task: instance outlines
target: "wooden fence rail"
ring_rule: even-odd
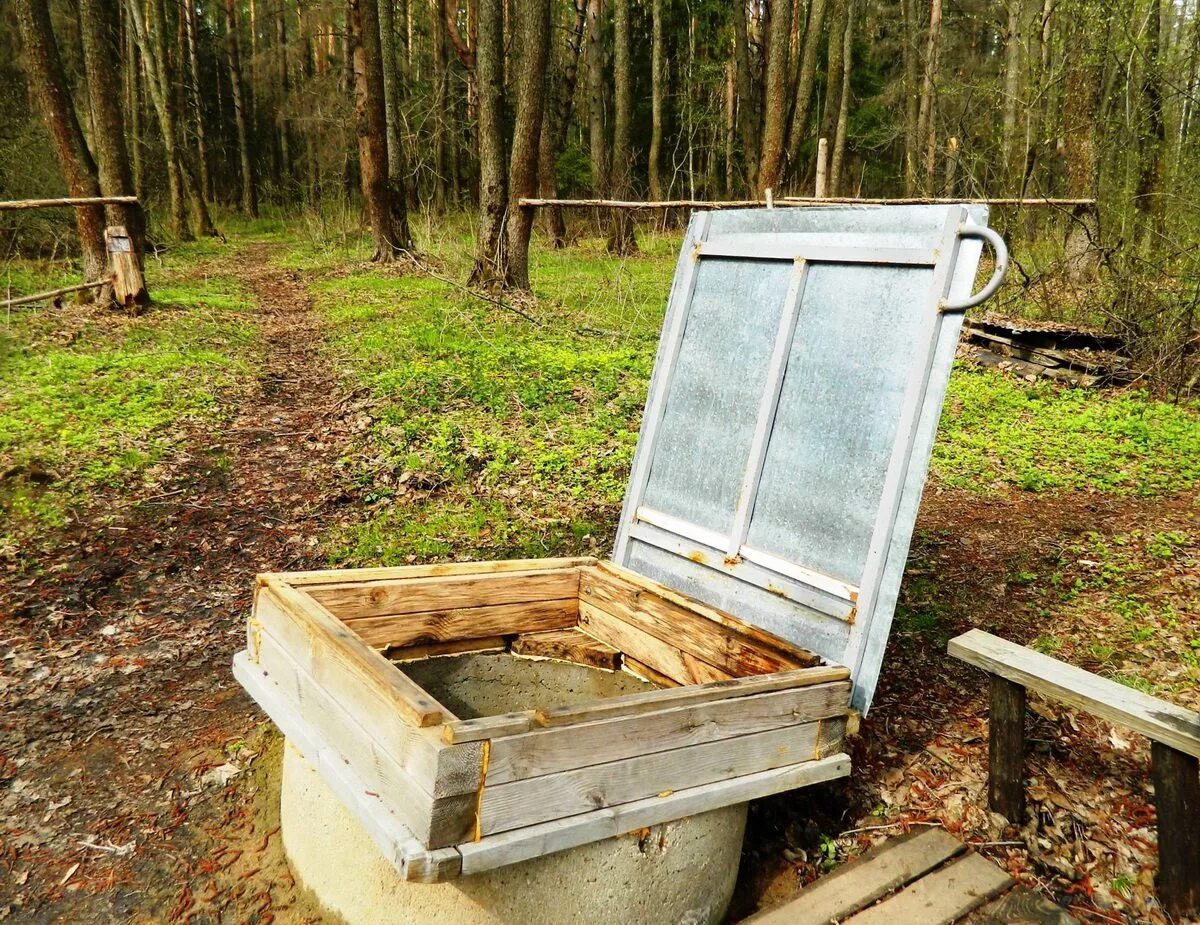
[[[75,207],[97,205],[138,204],[138,198],[134,196],[113,196],[109,197],[59,198],[23,200],[0,201],[0,211],[6,211],[44,208]]]
[[[775,207],[794,207],[836,205],[891,205],[956,204],[960,203],[1005,206],[1043,206],[1073,208],[1078,207],[1095,207],[1095,199],[1033,198],[895,198],[784,197],[772,200]],[[640,201],[608,199],[577,199],[521,198],[518,205],[527,208],[551,207],[648,210],[680,208],[721,209],[767,207],[772,204],[765,200],[743,200],[713,201],[689,199]]]

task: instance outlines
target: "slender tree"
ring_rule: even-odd
[[[187,88],[193,111],[193,123],[197,146],[197,160],[199,169],[201,194],[206,201],[212,201],[214,197],[205,122],[201,79],[200,74],[200,56],[198,44],[198,17],[194,0],[184,0],[181,6],[181,23],[186,31],[188,64],[190,81]]]
[[[604,46],[602,38],[602,29],[605,0],[587,0],[586,21],[587,65],[588,138],[591,164],[593,194],[602,199],[610,193],[610,175],[609,148],[606,135],[605,108],[606,104]],[[607,213],[600,213],[601,221],[609,228],[614,217]]]
[[[733,44],[738,96],[737,105],[737,115],[747,182],[750,189],[756,190],[758,186],[759,143],[757,97],[750,68],[748,27],[744,0],[734,0],[731,4],[731,18],[733,26]]]
[[[923,150],[923,181],[925,192],[931,192],[936,164],[936,84],[939,67],[939,57],[942,17],[942,0],[931,0],[929,22],[917,130],[918,141]]]
[[[404,153],[402,148],[401,113],[401,86],[397,67],[394,0],[378,0],[385,99],[385,112],[387,120],[388,169],[390,181],[395,185],[403,185]]]
[[[85,71],[89,87],[89,106],[93,128],[92,146],[95,152],[101,189],[106,196],[136,195],[125,132],[119,65],[119,19],[115,0],[80,0],[80,22]],[[145,227],[142,209],[136,205],[118,205],[109,208],[113,223],[124,226],[130,234],[139,262],[144,252]]]
[[[544,118],[539,147],[539,194],[545,198],[555,198],[558,192],[557,181],[557,161],[565,142],[570,123],[571,110],[577,86],[578,70],[586,23],[587,0],[573,0],[573,18],[566,32],[566,42],[551,47],[559,53],[552,56],[546,103],[547,110]],[[562,209],[557,207],[543,209],[546,235],[551,246],[558,249],[566,245],[566,228]]]
[[[504,281],[506,264],[504,227],[508,201],[503,102],[504,94],[504,33],[503,0],[480,0],[478,8],[478,35],[475,51],[475,69],[478,92],[479,156],[479,200],[475,260],[469,283],[477,285],[493,285]]]
[[[235,122],[241,178],[240,191],[241,210],[250,217],[258,217],[258,196],[254,165],[250,149],[250,132],[245,93],[243,88],[236,0],[224,0],[226,35],[226,52]]]
[[[543,134],[546,70],[549,54],[550,0],[514,0],[515,14],[515,35],[519,41],[517,80],[517,107],[510,160],[510,196],[507,221],[507,251],[506,284],[521,290],[529,290],[529,244],[534,216],[531,209],[519,207],[519,198],[535,196],[538,180],[539,140]]]
[[[661,155],[663,139],[664,97],[665,76],[664,71],[664,39],[663,32],[664,0],[652,0],[651,6],[652,28],[651,57],[651,136],[648,155],[648,183],[651,200],[660,200],[664,198],[661,171]]]
[[[97,169],[85,140],[71,101],[63,68],[45,0],[16,0],[15,4],[26,60],[26,72],[31,96],[37,100],[71,197],[91,198],[101,196],[101,189]],[[106,278],[106,252],[104,238],[105,215],[103,206],[85,206],[74,209],[76,226],[81,242],[85,281],[92,282]]]
[[[388,177],[387,132],[378,10],[376,0],[349,0],[349,34],[355,82],[356,126],[362,194],[374,243],[373,261],[391,263],[400,253],[413,249],[408,223],[406,197],[395,190]]]
[[[792,22],[792,0],[771,0],[768,8],[769,20],[764,97],[764,118],[758,179],[758,196],[763,197],[767,189],[779,190],[782,168],[788,107],[786,82],[789,66],[789,53]]]
[[[825,0],[810,0],[807,22],[795,92],[795,100],[787,149],[788,169],[794,188],[805,172],[800,161],[800,150],[808,131],[809,114],[816,74],[816,63],[826,7]]]
[[[839,98],[839,108],[829,174],[829,185],[833,196],[842,195],[842,184],[848,128],[852,70],[852,41],[855,4],[854,0],[847,0],[846,16],[842,38],[843,44],[841,83]]]
[[[613,192],[617,198],[632,199],[631,177],[633,104],[632,97],[630,0],[614,0],[614,99],[613,152],[610,164]],[[632,216],[627,210],[616,210],[610,229],[608,247],[610,252],[621,255],[633,253],[638,250]]]

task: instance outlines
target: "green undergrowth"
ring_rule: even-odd
[[[0,545],[9,551],[42,530],[66,525],[72,509],[95,501],[105,489],[134,482],[182,441],[189,421],[219,422],[225,411],[224,395],[247,373],[246,359],[255,334],[245,290],[233,276],[207,274],[201,265],[224,245],[208,241],[176,247],[147,263],[148,285],[156,302],[137,318],[77,304],[15,312],[0,320],[0,503],[3,514]],[[33,286],[45,286],[47,277],[37,278],[37,268],[17,267]]]

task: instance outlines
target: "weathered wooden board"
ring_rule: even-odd
[[[351,581],[308,588],[307,593],[345,621],[404,614],[578,598],[578,571],[574,569],[552,569],[543,571],[418,577],[403,580],[366,583]]]
[[[254,622],[263,620],[268,613],[278,616],[277,625],[288,624],[305,637],[308,645],[301,645],[293,650],[299,654],[307,653],[315,671],[327,663],[329,671],[354,676],[364,685],[375,690],[391,708],[418,727],[435,726],[454,714],[400,672],[377,651],[368,646],[319,603],[281,582],[269,582],[256,590],[254,611],[249,624],[250,647],[253,652]]]
[[[612,574],[596,569],[583,569],[580,573],[580,603],[593,605],[703,661],[735,676],[766,673],[811,665],[811,661],[760,646],[738,630],[728,627]]]
[[[543,571],[558,569],[572,569],[595,564],[599,561],[593,557],[566,557],[542,559],[523,559],[435,563],[420,565],[328,570],[317,570],[280,573],[263,573],[258,576],[259,583],[282,580],[295,587],[334,585],[350,583],[405,580],[415,578]]]
[[[1200,714],[1067,664],[1020,645],[999,638],[980,630],[972,630],[949,641],[949,654],[1017,684],[1108,720],[1128,727],[1148,737],[1194,757],[1200,757]]]
[[[486,776],[486,787],[593,765],[600,765],[640,755],[714,742],[821,719],[844,718],[848,708],[850,688],[848,680],[733,699],[686,705],[648,713],[561,727],[556,727],[495,739],[491,744]]]
[[[850,773],[850,760],[845,754],[835,754],[819,760],[765,771],[660,795],[614,807],[599,809],[578,815],[486,837],[477,842],[458,846],[462,857],[462,874],[467,875],[500,867],[666,822],[785,791],[844,777]]]
[[[431,794],[418,785],[389,752],[380,747],[361,725],[359,712],[351,713],[302,670],[297,669],[295,691],[279,686],[283,701],[302,718],[323,747],[331,748],[350,765],[367,790],[381,798],[426,848],[440,848],[458,844],[472,837],[475,826],[476,795],[470,792],[435,799]],[[271,651],[274,641],[269,632],[264,631],[261,640],[262,652]]]
[[[825,925],[832,921],[839,921],[868,906],[885,895],[919,877],[965,850],[963,844],[940,828],[929,828],[880,844],[805,888],[791,901],[761,912],[745,920],[745,925]]]
[[[816,760],[839,749],[844,735],[844,719],[814,722],[621,760],[484,788],[480,800],[480,830],[484,836],[588,811],[603,806],[616,806],[667,791],[684,789],[787,765]]]
[[[520,635],[513,642],[511,650],[514,654],[561,660],[612,671],[619,670],[621,661],[620,650],[577,628],[572,628]]]
[[[493,636],[544,631],[574,626],[578,618],[578,598],[571,598],[481,606],[468,606],[379,617],[365,617],[347,620],[346,625],[368,645],[375,647],[399,647]]]
[[[841,666],[825,666],[780,672],[771,674],[676,688],[662,691],[651,691],[610,698],[590,704],[571,705],[536,711],[537,724],[545,727],[558,726],[650,712],[670,707],[744,697],[756,694],[849,679],[849,670]]]
[[[997,866],[978,854],[970,854],[917,881],[884,901],[845,920],[854,925],[894,925],[905,922],[919,922],[923,925],[950,925],[1014,885],[1012,878]]]
[[[626,654],[623,654],[622,664],[624,669],[632,674],[664,689],[674,688],[683,686],[677,681]]]
[[[400,663],[450,655],[472,653],[479,654],[505,652],[508,648],[508,641],[511,637],[502,635],[464,639],[445,642],[397,647],[385,647],[384,653],[391,661]]]
[[[597,605],[581,600],[579,604],[579,625],[584,631],[613,646],[637,661],[679,684],[689,684],[728,679],[733,677],[709,664],[706,671],[699,671],[699,660],[689,665],[684,653],[674,645],[646,632]]]

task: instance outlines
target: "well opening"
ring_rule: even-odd
[[[624,671],[612,671],[555,659],[528,657],[505,652],[488,654],[470,653],[435,657],[398,663],[396,667],[461,719],[473,719],[533,709],[542,710],[565,706],[574,706],[612,697],[657,689],[655,685]]]

